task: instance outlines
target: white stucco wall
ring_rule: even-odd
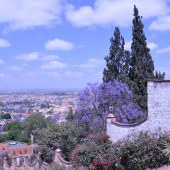
[[[148,131],[151,133],[158,132],[158,130],[163,132],[165,131],[169,131],[170,133],[170,81],[166,80],[167,81],[148,81],[148,85],[147,89],[148,93],[148,120],[143,123],[137,126],[133,127],[122,127],[109,123],[107,123],[107,132],[113,142],[118,142],[116,141],[121,140],[130,136],[135,133],[139,133],[141,131]]]

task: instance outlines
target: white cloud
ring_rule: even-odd
[[[157,44],[153,42],[149,42],[148,44],[147,42],[147,47],[151,49],[149,50],[153,50],[159,47],[158,46]],[[131,45],[132,41],[129,41],[125,43],[125,50],[131,50]]]
[[[60,21],[60,15],[62,11],[62,0],[1,0],[0,7],[0,23],[4,23],[8,25],[6,26],[11,29],[24,29],[31,28],[37,26],[47,26],[59,23]]]
[[[82,77],[83,75],[83,73],[81,72],[70,71],[66,71],[65,74],[67,76],[71,78],[73,78]]]
[[[84,68],[91,69],[99,67],[101,64],[104,64],[104,60],[93,58],[89,58],[91,59],[88,59],[87,63],[83,64],[80,64],[80,68]]]
[[[15,65],[13,66],[8,67],[8,70],[13,71],[20,71],[24,68],[16,65]]]
[[[5,48],[6,47],[10,47],[12,45],[9,43],[10,42],[4,39],[0,38],[0,47]]]
[[[75,47],[74,43],[73,43],[63,40],[56,38],[57,39],[50,40],[45,44],[45,48],[48,50],[70,50],[74,48],[75,48]]]
[[[37,52],[33,52],[31,53],[22,54],[20,55],[15,57],[16,59],[21,60],[28,62],[38,60],[40,56],[41,55]]]
[[[158,46],[156,43],[151,42],[147,44],[148,48],[150,48],[150,50],[153,50],[159,47]]]
[[[0,65],[5,63],[5,61],[1,59],[0,60]]]
[[[55,60],[59,59],[59,56],[55,55],[46,55],[43,57],[42,58],[43,61],[48,61]]]
[[[39,71],[35,70],[31,70],[33,71],[25,72],[22,74],[23,80],[24,78],[27,82],[27,78],[28,79],[32,78],[30,79],[35,78],[40,78],[40,74]]]
[[[33,52],[32,52],[19,55],[15,57],[16,59],[25,61],[26,62],[34,61],[39,59],[43,61],[54,61],[59,59],[59,56],[57,55],[46,54],[41,52],[35,52],[37,51]],[[24,63],[24,66],[29,65],[26,63]]]
[[[124,46],[125,50],[131,50],[131,45],[132,41],[127,41],[129,42],[125,42],[125,48]]]
[[[128,1],[126,0],[96,0],[94,1],[94,5],[93,7],[89,6],[82,6],[78,9],[76,9],[73,5],[69,5],[66,12],[66,17],[73,25],[78,26],[104,25],[111,24],[112,24],[120,26],[126,26],[132,23],[131,22],[131,21],[133,13],[133,7],[135,3],[138,8],[139,8],[140,14],[141,15],[146,19],[147,18],[160,16],[165,15],[169,12],[167,1],[159,0],[146,0],[139,0]],[[148,7],[150,6],[153,8],[146,8],[146,3]]]
[[[170,16],[161,16],[163,17],[159,17],[151,23],[150,27],[149,27],[151,30],[164,31],[170,30]]]
[[[5,74],[4,73],[0,73],[0,78],[6,77],[5,76]]]
[[[57,72],[53,71],[51,72],[45,72],[46,75],[52,77],[57,78],[62,76]]]
[[[170,46],[160,49],[159,48],[156,52],[159,54],[168,53],[170,52]]]
[[[46,64],[44,64],[40,67],[43,69],[52,70],[65,68],[67,65],[61,62],[57,61],[52,61]]]

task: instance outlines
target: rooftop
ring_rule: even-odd
[[[27,144],[22,142],[14,141],[8,141],[3,143],[4,145],[5,143],[7,147],[11,147],[14,148],[26,146]]]

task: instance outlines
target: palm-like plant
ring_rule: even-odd
[[[170,161],[170,136],[168,142],[164,141],[164,144],[163,142],[165,149],[163,149],[163,154],[164,152],[165,156],[169,158]]]

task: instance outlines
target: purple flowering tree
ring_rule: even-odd
[[[106,118],[109,112],[109,108],[112,107],[113,114],[114,114],[118,122],[123,123],[129,124],[137,122],[140,119],[145,115],[142,111],[142,110],[138,105],[134,103],[134,98],[133,94],[126,85],[118,81],[112,81],[114,82],[110,82],[99,84],[88,84],[88,85],[85,89],[79,96],[79,100],[77,112],[77,121],[78,125],[88,130],[96,128],[99,129],[105,130],[106,128]]]

